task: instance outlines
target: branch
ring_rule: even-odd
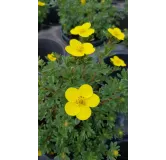
[[[96,72],[95,72],[92,77],[90,82],[93,82],[95,78],[96,74]]]

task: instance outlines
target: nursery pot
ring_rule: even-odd
[[[104,44],[103,43],[108,39],[104,38],[101,40],[94,40],[89,43],[92,43],[94,47],[100,46]],[[62,29],[61,30],[61,34],[64,41],[68,44],[69,44],[69,41],[74,38],[76,39],[79,37],[75,38],[73,35],[73,38],[69,38],[69,36],[65,34],[64,33]]]
[[[110,74],[110,76],[114,78],[115,77],[119,78],[117,76],[118,72],[120,74],[122,69],[125,68],[127,71],[128,67],[128,54],[114,54],[116,55],[112,55],[105,58],[104,61],[108,66],[113,67],[114,66],[110,60],[110,58],[114,58],[112,57],[117,56],[125,62],[126,66],[124,67],[120,67],[122,68],[118,71],[116,71]]]
[[[46,39],[40,39],[39,37],[38,42],[38,56],[46,62],[49,61],[45,58],[49,53],[54,52],[55,52],[62,55],[66,55],[65,54],[63,47],[57,42],[52,40]]]

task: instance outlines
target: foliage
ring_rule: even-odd
[[[38,116],[39,124],[38,128],[39,148],[42,153],[54,153],[55,159],[64,160],[101,160],[105,158],[109,160],[115,160],[118,155],[119,147],[116,142],[107,143],[114,138],[121,138],[123,131],[120,127],[116,125],[116,119],[118,114],[121,113],[127,115],[128,91],[128,74],[126,70],[116,66],[110,67],[104,63],[103,59],[107,56],[116,40],[112,37],[108,44],[105,44],[105,50],[102,52],[95,51],[97,62],[90,55],[85,55],[81,57],[66,56],[62,56],[55,53],[56,61],[50,61],[46,64],[39,58],[39,76],[38,80],[39,98],[39,107]],[[88,120],[82,121],[78,120],[76,117],[72,117],[66,114],[64,108],[67,101],[65,97],[65,91],[70,87],[78,88],[83,84],[87,84],[91,85],[94,91],[100,98],[100,103],[97,107],[92,109],[93,111],[91,116]],[[108,76],[113,72],[122,69],[121,74],[114,78]]]
[[[43,6],[38,6],[38,23],[41,24],[44,20],[47,15],[49,6],[49,1],[51,0],[42,0],[41,2],[45,3],[45,5]]]
[[[125,13],[128,14],[128,0],[125,0]]]
[[[126,37],[124,41],[123,40],[123,44],[127,47],[128,47],[128,29],[125,29],[124,32]]]
[[[57,0],[58,2],[59,10],[60,22],[62,26],[63,32],[68,35],[72,35],[70,34],[70,30],[76,26],[81,25],[86,22],[90,22],[95,30],[95,38],[102,39],[104,36],[104,32],[102,32],[113,25],[113,23],[111,22],[115,21],[114,17],[115,11],[116,13],[116,8],[112,5],[111,0],[106,0],[103,2],[99,0],[87,0],[85,4],[83,5],[82,5],[80,0]]]

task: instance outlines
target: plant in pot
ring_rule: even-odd
[[[54,159],[61,160],[116,160],[120,155],[119,153],[120,149],[116,140],[123,137],[123,130],[120,126],[116,125],[116,120],[119,113],[127,115],[128,109],[127,101],[128,93],[128,85],[127,70],[123,69],[119,75],[120,79],[108,76],[113,72],[119,70],[125,66],[126,66],[125,62],[121,59],[115,56],[109,62],[115,64],[110,68],[103,60],[109,53],[117,42],[117,37],[124,40],[124,34],[120,32],[117,28],[108,28],[109,41],[105,46],[105,50],[99,53],[95,52],[95,48],[91,43],[79,41],[75,39],[70,40],[70,45],[66,46],[65,50],[71,55],[69,56],[62,56],[56,53],[47,55],[49,62],[46,64],[39,60],[39,71],[40,75],[38,81],[39,99],[38,118],[39,122],[38,129],[38,137],[39,151],[40,155],[45,154],[52,155]],[[88,55],[95,53],[97,57],[97,61]]]
[[[115,13],[117,9],[113,6],[110,0],[61,0],[57,0],[59,8],[60,24],[61,22],[62,28],[62,36],[67,43],[69,43],[70,39],[74,39],[73,38],[77,39],[77,36],[73,35],[70,31],[77,26],[82,26],[85,22],[90,22],[92,27],[95,31],[95,33],[93,36],[89,38],[90,42],[95,46],[102,44],[105,39],[105,34],[102,32],[105,30],[113,24],[112,22],[115,21],[114,17],[114,13]],[[99,43],[95,43],[96,40]]]

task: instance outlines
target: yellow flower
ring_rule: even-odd
[[[106,0],[101,0],[102,3],[106,2],[104,1]]]
[[[81,3],[84,5],[86,2],[86,0],[81,0]]]
[[[47,58],[51,61],[55,61],[56,59],[55,55],[52,53],[51,53],[47,55]]]
[[[110,58],[110,59],[113,63],[115,66],[124,66],[122,67],[126,66],[125,62],[123,60],[116,56],[112,57],[114,58]]]
[[[95,30],[91,28],[89,27],[91,27],[91,23],[87,22],[87,23],[82,24],[84,25],[78,26],[77,26],[73,29],[71,29],[70,33],[74,35],[78,35],[82,37],[88,37],[95,32]]]
[[[100,102],[100,100],[99,96],[93,93],[93,90],[91,86],[87,84],[83,84],[79,89],[75,88],[72,87],[67,89],[65,93],[65,96],[68,101],[65,106],[65,110],[67,114],[71,116],[75,116],[80,120],[87,120],[91,115],[91,111],[90,107],[97,107]]]
[[[91,43],[82,43],[79,41],[75,39],[71,39],[73,40],[70,40],[70,45],[65,47],[65,50],[70,54],[74,56],[79,57],[84,56],[85,54],[87,55],[92,54],[95,50],[95,49]]]
[[[114,150],[113,153],[113,154],[116,158],[119,154],[118,150]]]
[[[125,34],[122,32],[121,31],[119,28],[112,28],[114,29],[110,28],[108,30],[109,34],[110,33],[119,40],[124,40]]]
[[[42,154],[42,153],[39,149],[38,151],[38,156],[41,156]]]
[[[45,3],[40,1],[38,1],[38,6],[45,6]]]

